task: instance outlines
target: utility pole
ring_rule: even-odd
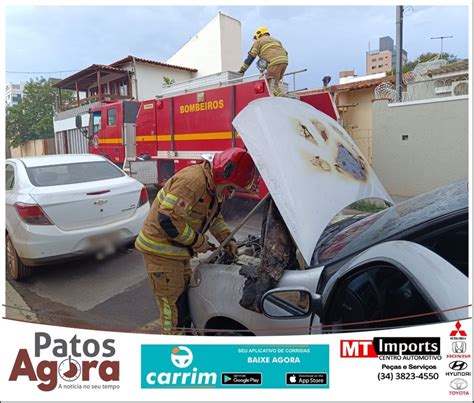
[[[402,98],[402,61],[403,39],[403,6],[396,6],[396,102],[401,102]]]
[[[431,37],[431,40],[440,40],[441,45],[440,56],[441,57],[442,57],[443,51],[443,40],[445,39],[449,39],[454,37],[452,36],[441,36],[437,37]]]

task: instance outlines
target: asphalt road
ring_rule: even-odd
[[[65,263],[37,268],[31,277],[21,282],[9,281],[13,288],[22,296],[26,303],[35,313],[40,323],[64,326],[68,326],[103,330],[134,331],[144,328],[158,318],[159,312],[149,285],[141,254],[136,249],[123,252],[119,252],[103,261],[98,261],[94,259],[78,260]],[[259,234],[261,215],[257,215],[249,221],[238,235],[237,240],[250,234]],[[252,206],[247,204],[239,207],[239,213],[235,214],[235,208],[227,218],[229,225],[237,225]]]

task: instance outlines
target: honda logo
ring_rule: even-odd
[[[467,348],[467,343],[464,341],[456,341],[452,343],[452,349],[454,353],[465,353]]]
[[[450,383],[451,388],[455,390],[464,390],[468,385],[467,381],[461,378],[455,378],[457,379],[453,379]]]
[[[453,361],[449,364],[449,368],[455,371],[460,371],[466,369],[468,365],[466,362],[462,361]]]

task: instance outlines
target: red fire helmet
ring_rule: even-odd
[[[212,174],[216,185],[220,184],[229,185],[239,188],[246,189],[250,189],[254,184],[256,177],[256,167],[249,153],[241,148],[230,148],[215,154],[212,163]]]

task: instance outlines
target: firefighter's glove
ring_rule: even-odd
[[[198,254],[199,253],[204,253],[211,249],[211,247],[208,241],[207,237],[201,234],[198,234],[198,238],[196,242],[192,247],[194,253]]]
[[[243,70],[242,68],[237,72],[239,73],[243,75],[244,75],[246,70]]]
[[[224,248],[226,252],[229,256],[234,258],[236,257],[238,253],[238,249],[237,244],[235,239],[231,239],[228,244]]]

